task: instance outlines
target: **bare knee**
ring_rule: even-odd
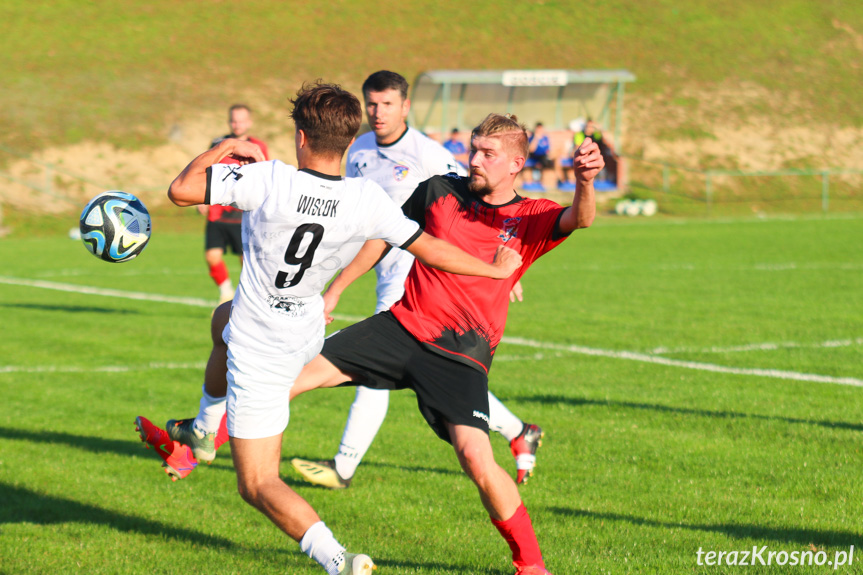
[[[262,491],[260,481],[253,480],[237,474],[237,489],[239,494],[244,501],[256,508],[260,509],[260,495]]]
[[[262,477],[241,477],[238,475],[237,483],[238,493],[245,502],[262,511],[266,508],[265,504],[268,478]]]
[[[205,261],[209,266],[213,266],[218,264],[223,261],[223,253],[224,253],[221,249],[215,248],[216,249],[205,250]]]
[[[467,445],[457,450],[457,455],[462,468],[465,472],[475,483],[482,484],[492,471],[492,467],[496,464],[486,449],[481,445]]]

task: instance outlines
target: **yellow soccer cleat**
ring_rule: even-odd
[[[340,476],[337,471],[333,460],[319,461],[312,461],[295,458],[290,461],[295,469],[307,482],[332,489],[344,489],[350,486],[351,478],[345,479]]]
[[[372,575],[372,573],[377,567],[369,556],[364,554],[354,554],[346,552],[344,554],[345,560],[338,573],[345,575]]]

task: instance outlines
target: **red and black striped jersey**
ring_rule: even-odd
[[[505,245],[520,253],[524,264],[509,278],[502,280],[453,274],[428,267],[416,260],[405,284],[405,295],[390,309],[398,321],[417,339],[432,351],[487,372],[496,348],[503,334],[509,305],[509,293],[531,264],[541,256],[561,243],[567,237],[558,233],[558,221],[565,208],[549,200],[517,197],[505,205],[489,205],[468,189],[469,178],[450,174],[446,176],[436,176],[422,183],[402,207],[406,215],[420,224],[429,234],[449,242],[485,261],[491,262],[499,245]]]

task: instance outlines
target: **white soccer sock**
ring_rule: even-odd
[[[317,562],[327,571],[328,575],[338,575],[339,569],[345,560],[344,556],[345,548],[339,544],[323,521],[319,521],[311,526],[305,533],[300,541],[301,550],[311,558]]]
[[[206,391],[206,385],[202,386],[202,395],[199,406],[199,412],[195,420],[195,426],[205,433],[214,433],[218,431],[222,418],[226,411],[226,397],[216,398],[209,395]]]
[[[490,392],[488,393],[489,405],[489,426],[490,430],[498,432],[502,435],[510,442],[514,439],[523,431],[524,422],[507,409],[499,399]]]
[[[387,414],[389,395],[389,390],[377,390],[359,386],[346,423],[338,453],[334,458],[336,469],[340,476],[345,479],[351,478],[370,447]]]
[[[234,289],[232,283],[230,279],[225,279],[222,283],[218,285],[220,291],[220,295],[224,298],[231,298],[234,294]]]

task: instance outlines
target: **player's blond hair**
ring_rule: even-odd
[[[341,158],[358,131],[362,121],[362,107],[357,97],[335,84],[328,84],[318,80],[313,83],[303,85],[291,101],[294,106],[291,116],[297,130],[301,130],[305,133],[310,148],[314,153]]]
[[[527,158],[529,147],[527,132],[525,126],[518,122],[518,118],[512,114],[501,114],[491,113],[481,123],[472,130],[471,137],[491,137],[500,138],[505,148],[512,154]]]

